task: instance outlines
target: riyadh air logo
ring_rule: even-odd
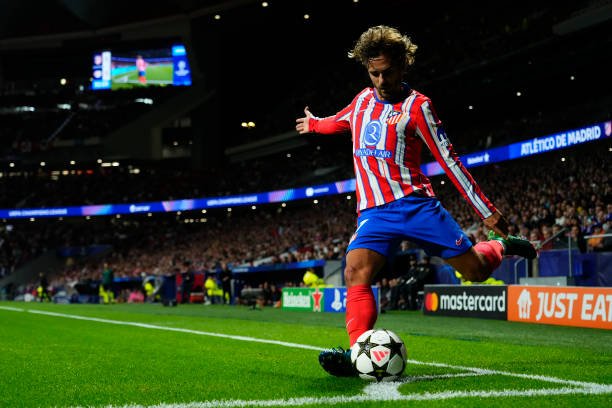
[[[371,354],[377,362],[380,362],[387,358],[389,356],[390,352],[389,350],[373,350],[372,349]]]
[[[523,289],[517,301],[518,309],[519,319],[530,319],[530,314],[532,303],[531,296],[529,290]]]
[[[435,312],[438,310],[439,304],[439,298],[436,292],[430,292],[425,295],[425,308],[426,310],[431,312]]]
[[[363,141],[365,145],[369,147],[374,146],[380,141],[381,137],[381,129],[382,127],[380,121],[373,121],[368,123],[365,129],[364,134]]]

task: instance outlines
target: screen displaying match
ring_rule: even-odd
[[[185,47],[181,44],[166,48],[131,51],[116,51],[106,50],[94,53],[93,57],[92,78],[92,90],[109,90],[154,86],[191,86],[191,72]]]

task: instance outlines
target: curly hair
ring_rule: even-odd
[[[386,55],[393,61],[397,63],[403,64],[407,67],[413,64],[415,59],[414,56],[418,46],[412,42],[410,38],[402,34],[398,29],[384,25],[379,25],[370,28],[362,34],[356,42],[354,48],[348,53],[348,57],[357,60],[367,67],[370,59],[380,56],[382,54]]]

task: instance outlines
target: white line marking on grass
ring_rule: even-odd
[[[612,385],[567,380],[548,376],[524,374],[462,366],[458,366],[434,362],[425,362],[414,360],[408,360],[409,364],[426,365],[471,372],[428,376],[406,377],[403,381],[384,383],[373,383],[366,386],[363,395],[351,396],[319,397],[310,397],[270,400],[219,400],[178,404],[161,404],[147,407],[152,408],[202,408],[249,407],[298,406],[312,404],[320,404],[333,405],[343,403],[356,403],[378,401],[404,401],[441,400],[457,398],[469,398],[524,397],[581,394],[597,394],[612,393]],[[438,378],[467,376],[500,375],[530,379],[574,386],[579,388],[569,387],[546,389],[511,390],[479,391],[451,391],[436,393],[408,394],[401,394],[397,388],[404,383],[408,382]],[[149,324],[114,320],[44,311],[0,306],[3,310],[19,312],[25,311],[30,313],[104,323],[178,332],[247,341],[279,345],[289,347],[319,351],[323,348],[308,345],[249,337],[153,325]],[[131,404],[119,408],[140,408],[145,406]],[[116,408],[120,406],[108,406]]]
[[[112,81],[119,83],[126,83],[128,82],[128,78],[130,74],[129,73],[121,76],[118,76],[112,79]],[[131,71],[134,72],[136,71]]]
[[[488,398],[511,397],[535,397],[539,396],[599,394],[612,392],[612,388],[608,386],[593,389],[573,388],[510,390],[486,391],[451,391],[436,393],[408,394],[388,393],[387,388],[383,386],[380,393],[376,394],[349,396],[321,397],[312,397],[266,400],[216,400],[200,402],[161,404],[149,406],[138,405],[108,406],[108,408],[220,408],[255,407],[279,407],[313,405],[323,405],[327,406],[339,404],[371,402],[378,401],[422,401],[445,400],[460,398]],[[378,383],[375,385],[390,385],[394,383]]]
[[[462,377],[470,377],[486,375],[488,374],[472,372],[467,373],[462,373],[433,375],[411,376],[407,376],[402,379],[401,382],[415,382],[432,380],[449,378]]]
[[[308,345],[279,341],[275,340],[263,339],[245,336],[232,335],[194,330],[181,328],[177,328],[134,322],[121,321],[83,316],[59,313],[36,310],[30,309],[26,309],[27,312],[51,316],[90,321],[119,325],[131,326],[143,328],[170,331],[215,337],[227,338],[236,340],[271,344],[294,348],[298,348],[319,351],[323,348]]]
[[[590,387],[599,386],[603,384],[578,381],[562,379],[554,377],[539,375],[516,373],[494,370],[452,365],[442,363],[430,362],[424,362],[413,360],[407,360],[408,363],[419,365],[435,366],[445,368],[450,368],[458,370],[470,371],[484,375],[500,375],[537,380],[541,381],[582,387]]]
[[[0,306],[0,309],[8,310],[9,311],[23,312],[26,310],[24,309],[17,308],[5,306]]]

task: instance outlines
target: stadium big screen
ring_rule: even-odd
[[[156,49],[117,52],[108,50],[97,52],[93,55],[93,65],[92,90],[120,89],[150,86],[191,86],[191,73],[185,47],[181,45],[173,45],[172,47]]]

